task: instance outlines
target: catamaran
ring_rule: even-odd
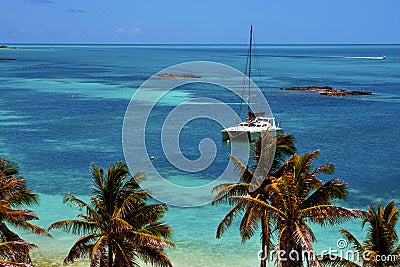
[[[244,139],[244,138],[251,142],[256,140],[260,134],[268,131],[274,134],[274,135],[282,131],[282,128],[280,128],[280,123],[276,124],[274,117],[264,117],[265,112],[256,113],[252,113],[250,109],[250,91],[251,69],[252,48],[253,36],[253,30],[251,24],[250,31],[250,42],[248,56],[248,69],[246,70],[247,78],[249,82],[248,91],[248,95],[247,104],[248,108],[247,117],[246,121],[240,123],[236,126],[226,128],[221,131],[223,141]]]

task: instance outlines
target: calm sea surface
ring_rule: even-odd
[[[122,125],[126,109],[135,90],[154,73],[172,65],[189,61],[213,61],[229,65],[243,71],[245,67],[247,47],[238,45],[140,45],[17,45],[20,49],[0,49],[0,58],[15,58],[15,61],[0,61],[0,155],[18,162],[22,173],[28,179],[30,187],[41,195],[41,205],[33,208],[40,218],[39,225],[46,227],[56,220],[70,218],[79,212],[61,204],[63,195],[68,192],[87,198],[91,186],[89,168],[92,161],[103,167],[123,158],[122,141]],[[258,45],[254,69],[254,80],[264,93],[274,114],[286,132],[293,132],[300,154],[320,148],[322,154],[316,163],[333,162],[336,166],[335,177],[340,177],[350,184],[351,191],[346,206],[365,209],[367,205],[376,205],[377,200],[399,199],[400,183],[400,150],[399,139],[400,113],[400,45],[286,45],[263,46]],[[175,266],[258,266],[259,235],[242,245],[236,223],[220,240],[215,239],[216,226],[230,207],[225,205],[215,206],[207,205],[195,208],[171,207],[165,219],[174,229],[173,240],[177,247],[168,252]],[[180,144],[182,152],[191,160],[199,157],[198,143],[205,137],[214,139],[218,153],[213,163],[207,170],[195,174],[179,171],[167,161],[156,134],[147,140],[150,153],[156,156],[155,165],[161,173],[177,184],[189,186],[206,184],[223,171],[228,161],[229,146],[220,141],[221,126],[209,120],[201,119],[189,124],[182,130]],[[161,123],[166,114],[183,101],[196,97],[212,97],[230,104],[234,110],[238,110],[237,100],[223,87],[195,84],[174,89],[174,94],[155,109],[152,115],[155,123]],[[52,240],[23,234],[28,240],[39,244],[40,250],[34,251],[36,262],[39,266],[59,266],[75,238],[56,231]],[[309,85],[328,86],[342,89],[371,91],[373,96],[351,97],[325,97],[313,92],[280,91],[280,87],[305,86]],[[336,247],[339,227],[346,227],[362,238],[361,224],[357,221],[340,226],[325,228],[314,227],[318,241],[315,245],[316,250]],[[386,60],[379,58],[385,54]],[[325,180],[331,177],[320,177]]]

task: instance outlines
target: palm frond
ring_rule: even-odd
[[[73,263],[75,259],[89,257],[92,250],[93,244],[92,244],[95,240],[99,238],[98,234],[91,234],[82,237],[77,240],[73,245],[70,250],[67,256],[64,260],[65,264],[69,263]]]
[[[360,241],[353,235],[348,231],[347,230],[342,228],[340,231],[346,239],[347,239],[348,243],[352,244],[352,248],[357,251],[359,252],[363,252],[364,250],[364,248]]]
[[[87,208],[91,209],[91,206],[84,201],[76,197],[72,194],[71,193],[67,193],[64,197],[63,199],[63,203],[71,206],[76,207],[80,210],[84,209],[82,208]]]
[[[311,221],[323,225],[329,224],[332,225],[344,222],[354,218],[361,218],[365,215],[365,211],[353,209],[348,209],[343,207],[332,205],[317,205],[319,206],[314,206],[300,210],[299,212],[304,218],[308,218]]]
[[[90,200],[93,206],[93,209],[92,207],[88,205],[88,208],[86,208],[86,214],[90,217],[92,221],[96,221],[98,222],[102,221],[102,213],[105,207],[103,205],[99,199],[92,196]]]
[[[164,204],[143,204],[138,207],[134,207],[130,212],[123,216],[116,216],[123,218],[136,228],[140,228],[148,224],[153,223],[161,219],[165,213],[168,209],[168,206]],[[147,214],[144,217],[143,214]]]
[[[227,228],[231,226],[235,218],[241,214],[242,214],[245,208],[244,203],[238,203],[226,214],[217,227],[216,238],[220,239],[222,235],[227,229]]]
[[[393,251],[393,255],[397,255],[400,256],[400,245],[398,245]]]
[[[231,160],[234,164],[236,170],[238,171],[239,175],[239,181],[244,183],[248,183],[250,184],[254,176],[253,172],[252,171],[248,166],[244,164],[237,158],[233,155],[231,153],[230,158]]]
[[[333,174],[335,169],[335,167],[333,163],[329,163],[325,164],[316,168],[311,174],[311,175],[315,175],[319,173],[329,174]]]
[[[143,229],[143,231],[150,234],[155,236],[159,236],[164,238],[168,238],[172,236],[172,232],[173,232],[171,227],[167,225],[163,222],[158,221],[158,222],[146,225]]]
[[[132,252],[130,251],[129,250],[129,246],[127,245],[126,244],[121,246],[122,245],[118,243],[120,242],[113,242],[113,246],[117,249],[117,255],[115,261],[116,264],[118,264],[118,266],[124,266],[129,267],[133,266],[131,263],[132,256]]]
[[[50,231],[54,229],[60,229],[65,232],[71,233],[77,235],[82,235],[91,234],[97,231],[99,227],[96,223],[92,222],[88,222],[83,220],[78,220],[74,219],[76,220],[63,220],[53,223],[49,226],[48,231]]]
[[[0,173],[6,177],[8,178],[12,176],[17,176],[19,173],[19,168],[17,163],[9,160],[7,159],[1,158],[0,161]]]
[[[3,209],[3,216],[5,220],[11,223],[16,223],[31,220],[38,220],[38,218],[33,211],[29,210],[24,210],[20,209],[18,210],[12,209],[7,205],[8,207]]]
[[[139,190],[140,188],[140,183],[144,181],[145,179],[144,174],[141,172],[139,172],[137,173],[127,181],[126,182],[121,189],[121,192],[126,192],[131,193]]]
[[[90,167],[90,171],[93,179],[92,180],[94,187],[93,193],[97,196],[102,194],[102,192],[105,188],[105,184],[104,173],[103,169],[96,165],[96,163],[92,163]]]
[[[391,224],[392,225],[396,224],[398,220],[399,213],[399,209],[395,206],[395,202],[396,201],[392,200],[385,206],[383,212],[384,212],[383,217],[384,217],[386,222]]]
[[[326,205],[331,204],[331,199],[343,199],[343,200],[347,198],[348,190],[348,185],[338,178],[334,178],[325,183],[315,191],[301,204],[300,208],[306,208],[311,207],[315,205],[319,205],[323,204]]]
[[[84,208],[85,208],[86,212],[88,215],[96,220],[100,220],[101,217],[97,210],[95,209],[90,205],[84,201],[80,199],[69,193],[64,197],[63,202],[65,203],[72,207],[75,207],[81,210]],[[92,202],[96,199],[92,198],[91,200]]]
[[[12,262],[8,261],[0,260],[0,267],[37,267],[35,266],[30,264],[24,263],[20,263]]]
[[[244,242],[252,237],[256,232],[258,230],[259,224],[263,215],[263,210],[261,209],[257,206],[249,206],[246,210],[244,215],[241,221],[240,228],[241,235],[242,239],[242,242]]]
[[[95,244],[91,247],[91,251],[90,255],[91,267],[93,263],[94,265],[102,259],[104,255],[103,255],[105,252],[105,248],[107,245],[107,237],[103,235],[102,234]]]
[[[366,245],[370,250],[375,251],[380,255],[388,255],[392,253],[396,243],[398,240],[397,232],[395,227],[398,219],[398,210],[393,201],[390,202],[383,208],[381,200],[378,203],[378,209],[376,210],[371,206],[368,207],[368,212],[363,221],[363,228],[368,221],[370,226],[367,231],[366,242],[365,240]]]
[[[19,207],[23,205],[31,206],[34,205],[38,205],[39,203],[38,199],[38,195],[32,191],[28,189],[24,189],[16,191],[11,194],[10,194],[4,198],[4,201],[11,204],[12,207]]]
[[[142,203],[138,203],[136,200],[136,196],[133,194],[126,198],[123,204],[116,212],[115,217],[119,217],[127,220],[132,223],[136,225],[141,225],[138,223],[143,222],[143,223],[156,221],[160,219],[168,210],[168,206],[165,204],[148,204],[146,205]],[[141,214],[146,214],[146,218],[142,218]]]
[[[19,222],[16,224],[12,224],[15,226],[26,231],[29,231],[37,235],[43,235],[48,237],[52,237],[45,229],[34,224],[30,222],[26,221],[21,221],[23,222]]]
[[[274,177],[278,178],[282,176],[287,172],[289,171],[293,161],[293,160],[299,155],[295,154],[293,155],[278,167],[271,172],[270,174],[273,178]]]
[[[111,221],[109,221],[110,231],[112,231],[118,233],[122,233],[126,231],[130,231],[133,228],[131,224],[121,218],[115,217],[109,220]]]
[[[287,158],[297,153],[297,149],[295,145],[295,141],[293,135],[289,133],[287,134],[282,133],[277,136],[276,141],[276,145],[275,154],[272,166],[271,167],[270,174],[271,174],[277,170],[284,162]]]
[[[224,201],[228,201],[230,196],[237,196],[246,195],[249,193],[249,189],[251,185],[247,183],[226,183],[215,186],[212,191],[213,192],[217,192],[217,193],[213,199],[212,204],[213,205],[217,204]]]
[[[389,234],[388,238],[393,242],[392,247],[399,240],[395,228],[399,218],[399,210],[395,205],[395,200],[391,200],[385,207],[383,211],[383,216],[385,223],[387,226],[389,233],[387,234]]]
[[[273,179],[271,184],[269,187],[271,192],[271,196],[270,198],[273,206],[277,207],[281,210],[287,212],[293,210],[298,203],[297,198],[295,194],[296,189],[296,185],[294,177],[291,173],[286,173],[278,179]]]
[[[159,246],[167,246],[172,247],[176,246],[172,242],[167,240],[167,239],[151,234],[150,234],[143,230],[132,230],[127,233],[127,234],[134,237],[136,241],[139,246],[143,246],[147,244],[155,244]]]
[[[38,195],[34,193],[30,190],[27,187],[25,178],[16,176],[15,174],[10,176],[0,176],[0,195],[0,199],[6,203],[10,204],[11,207],[18,207],[22,205],[26,205],[29,206],[38,204]],[[3,174],[0,169],[0,175]]]
[[[256,141],[255,145],[252,150],[252,155],[254,164],[251,168],[253,172],[255,178],[269,176],[271,167],[272,166],[276,157],[276,138],[274,137],[267,131],[258,137]]]
[[[147,245],[145,246],[141,246],[137,248],[137,251],[140,258],[142,260],[147,264],[151,264],[152,266],[161,267],[172,267],[172,263],[171,262],[163,250],[161,250],[152,246]]]
[[[312,242],[318,241],[317,240],[315,236],[314,233],[311,228],[306,222],[304,218],[301,220],[300,221],[301,225],[304,229],[309,235]]]
[[[232,197],[230,198],[238,201],[238,203],[244,203],[241,205],[248,206],[255,206],[260,208],[264,210],[269,214],[273,216],[275,215],[283,219],[287,218],[286,217],[286,214],[279,209],[267,203],[266,202],[250,196],[235,196],[237,197]]]
[[[36,244],[29,243],[22,240],[18,240],[16,241],[12,241],[4,242],[0,243],[0,259],[5,259],[9,260],[14,261],[19,258],[25,256],[26,252],[32,249],[33,248],[37,248]]]

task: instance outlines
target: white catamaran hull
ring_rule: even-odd
[[[282,129],[278,127],[270,127],[264,128],[241,126],[235,126],[237,127],[233,127],[227,128],[221,131],[222,135],[222,140],[225,141],[231,140],[240,141],[247,141],[252,142],[256,140],[262,133],[267,132],[271,133],[273,136],[277,135],[282,132]]]

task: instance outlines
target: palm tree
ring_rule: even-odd
[[[319,150],[300,156],[295,154],[272,174],[271,181],[266,190],[270,192],[269,200],[264,199],[261,195],[253,196],[234,196],[230,199],[238,205],[246,206],[246,209],[253,208],[263,213],[268,217],[275,227],[278,233],[277,250],[279,253],[278,261],[281,266],[301,266],[305,263],[312,265],[321,266],[312,247],[312,243],[317,239],[307,222],[317,223],[323,226],[327,224],[333,225],[352,218],[362,217],[365,212],[358,210],[353,210],[331,204],[333,199],[345,199],[347,195],[347,185],[341,180],[337,178],[332,179],[323,184],[316,176],[319,173],[332,174],[334,170],[333,164],[326,164],[312,170],[312,160],[318,157]]]
[[[73,245],[63,263],[70,263],[81,257],[90,257],[90,266],[106,266],[110,267],[117,266],[137,266],[137,258],[156,266],[165,267],[173,266],[164,251],[164,246],[174,246],[167,238],[171,236],[172,230],[169,226],[159,221],[167,210],[167,205],[161,204],[147,204],[146,201],[149,197],[149,193],[140,189],[139,184],[143,179],[141,172],[132,177],[128,178],[129,171],[127,165],[121,162],[117,162],[108,168],[107,174],[93,162],[91,169],[94,187],[89,204],[71,194],[65,197],[64,202],[86,209],[86,214],[80,213],[77,219],[57,221],[48,228],[51,230],[56,228],[82,236]]]
[[[28,251],[34,246],[30,245],[20,245],[23,244],[28,244],[8,227],[11,226],[24,230],[30,231],[36,234],[50,236],[46,230],[30,222],[32,220],[37,220],[38,218],[33,211],[19,208],[23,206],[31,206],[38,203],[38,195],[27,188],[26,181],[24,177],[19,176],[19,170],[16,164],[6,159],[0,159],[0,242],[3,243],[3,249],[14,247],[19,243],[20,253],[11,253],[13,261],[17,262],[32,263]]]
[[[269,195],[265,188],[270,183],[269,174],[276,170],[287,157],[296,153],[296,149],[293,136],[290,134],[281,134],[274,138],[268,132],[258,137],[251,151],[251,156],[252,164],[248,167],[233,155],[230,155],[231,160],[235,163],[236,168],[240,171],[239,175],[240,179],[237,183],[224,183],[213,188],[213,192],[217,192],[212,204],[217,204],[221,202],[227,202],[234,206],[225,216],[220,223],[217,229],[216,237],[220,238],[225,231],[232,223],[237,216],[244,214],[241,221],[240,232],[243,243],[251,238],[256,232],[260,223],[261,227],[261,234],[262,252],[260,263],[260,267],[265,267],[272,245],[270,238],[271,234],[269,217],[263,212],[255,207],[246,207],[241,203],[235,203],[231,201],[230,197],[235,196],[242,196],[249,195],[254,196],[259,196],[264,199],[269,199]],[[255,176],[265,178],[262,180],[254,179]],[[252,180],[257,183],[255,187],[252,186]],[[271,152],[276,152],[272,156]],[[272,162],[267,162],[271,160],[272,158]]]
[[[349,259],[343,258],[333,255],[326,255],[322,261],[324,266],[354,267],[369,266],[383,267],[386,266],[400,266],[400,245],[396,245],[398,238],[395,227],[399,217],[399,210],[395,205],[394,201],[390,201],[383,209],[381,200],[378,204],[378,209],[376,210],[371,206],[368,207],[368,212],[363,221],[362,226],[363,228],[368,222],[369,228],[367,231],[366,240],[362,243],[353,235],[348,231],[344,229],[340,229],[343,235],[352,246],[353,251],[358,253],[352,253],[361,257],[361,263],[354,262]]]

